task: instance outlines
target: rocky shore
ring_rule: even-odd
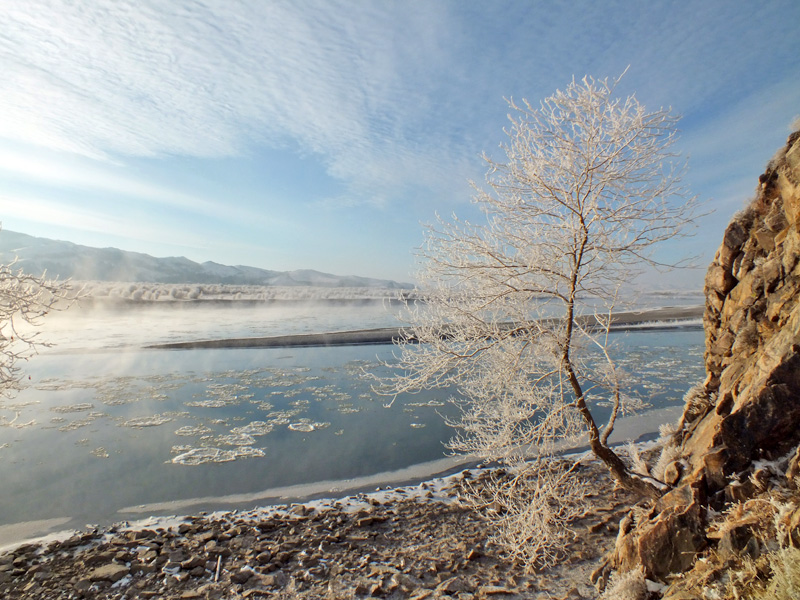
[[[597,463],[586,458],[579,467],[593,483],[592,498],[586,513],[573,524],[574,538],[567,556],[556,566],[527,574],[521,566],[505,559],[491,540],[491,504],[482,512],[466,505],[462,498],[465,485],[478,486],[489,477],[504,476],[501,470],[466,471],[450,478],[413,487],[353,496],[339,500],[280,506],[246,512],[213,513],[134,526],[123,523],[109,529],[78,532],[61,540],[21,546],[0,556],[0,597],[7,599],[113,599],[154,598],[169,600],[261,598],[392,599],[568,599],[595,598],[597,593],[589,581],[602,556],[613,547],[620,518],[633,500],[625,492],[618,490]]]

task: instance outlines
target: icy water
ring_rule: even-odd
[[[51,519],[71,519],[70,524],[106,523],[170,510],[170,502],[206,497],[197,507],[212,508],[233,503],[212,498],[259,494],[270,489],[322,481],[344,480],[391,471],[442,458],[453,431],[445,425],[443,417],[454,414],[447,390],[402,397],[386,408],[386,399],[375,395],[364,372],[381,372],[380,361],[392,359],[391,345],[274,349],[144,350],[143,345],[172,341],[344,330],[398,325],[394,312],[379,304],[340,305],[324,304],[223,307],[157,307],[104,312],[80,310],[54,316],[42,333],[57,344],[25,364],[27,388],[14,399],[0,401],[0,525]],[[702,377],[702,331],[697,327],[615,334],[625,351],[622,366],[643,377],[639,390],[653,410],[679,405],[686,389]]]

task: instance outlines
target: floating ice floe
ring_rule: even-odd
[[[93,418],[86,418],[82,419],[78,419],[66,425],[59,427],[58,430],[62,432],[67,432],[74,431],[78,429],[92,424],[96,420]]]
[[[406,406],[413,407],[439,407],[444,406],[444,402],[437,400],[431,400],[426,402],[417,402],[407,403]]]
[[[244,434],[252,436],[259,436],[268,434],[273,431],[273,424],[262,421],[254,421],[244,426],[237,427],[231,430],[231,433],[236,434]]]
[[[62,413],[85,412],[94,409],[94,405],[90,403],[79,403],[75,404],[62,406],[51,407],[50,411],[58,413]]]
[[[231,433],[233,434],[217,436],[214,440],[215,443],[220,445],[237,446],[243,447],[251,445],[255,443],[255,438],[251,435],[240,433]]]
[[[106,449],[102,447],[99,447],[95,449],[90,451],[90,455],[91,454],[99,458],[109,458],[110,455]]]
[[[261,448],[245,447],[239,447],[232,450],[225,450],[218,448],[194,448],[173,458],[170,462],[174,464],[178,464],[188,466],[194,466],[209,463],[217,463],[230,462],[239,458],[258,457],[264,457],[264,452]]]
[[[331,424],[328,422],[309,422],[308,420],[304,420],[299,422],[293,423],[288,425],[288,428],[293,431],[300,432],[310,432],[328,427]]]
[[[186,402],[183,404],[190,407],[209,408],[220,408],[225,406],[229,403],[224,400],[218,399],[212,399],[214,400],[192,401]]]
[[[300,432],[310,432],[314,431],[314,425],[310,423],[296,422],[298,423],[292,423],[288,425],[288,428],[293,431]]]
[[[209,427],[202,425],[198,425],[194,426],[184,426],[175,431],[175,434],[181,436],[198,436],[207,434],[212,431]]]
[[[133,418],[123,422],[119,426],[134,428],[139,428],[159,426],[172,421],[172,417],[161,415],[152,415],[150,416]]]

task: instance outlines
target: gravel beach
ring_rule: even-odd
[[[464,484],[479,485],[492,471],[475,469],[415,486],[308,503],[268,507],[245,512],[224,512],[119,524],[107,529],[81,531],[22,545],[0,555],[0,597],[10,599],[110,599],[157,598],[161,599],[316,598],[341,599],[368,598],[409,599],[439,598],[562,599],[596,598],[597,594],[589,580],[601,557],[613,546],[619,521],[632,499],[625,491],[617,490],[600,465],[588,458],[581,462],[582,473],[594,483],[586,513],[571,525],[575,535],[567,555],[558,566],[527,574],[520,564],[505,560],[500,549],[491,542],[490,514],[479,514],[461,502]]]

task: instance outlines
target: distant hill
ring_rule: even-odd
[[[339,276],[313,270],[275,271],[246,266],[228,266],[209,261],[201,264],[182,257],[157,258],[146,254],[126,251],[114,248],[97,248],[79,245],[69,242],[40,238],[3,229],[0,233],[0,263],[8,263],[17,258],[17,265],[28,273],[39,275],[46,269],[48,276],[88,281],[172,283],[177,284],[212,284],[268,286],[289,286],[409,289],[413,285],[389,280],[351,276]]]

